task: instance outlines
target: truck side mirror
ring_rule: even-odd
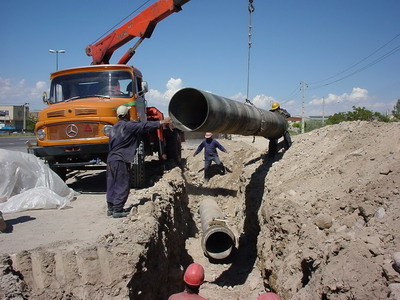
[[[148,92],[148,83],[146,81],[142,81],[141,85],[142,91],[141,89],[141,94],[143,94],[143,95]]]
[[[47,104],[49,104],[49,101],[48,96],[46,91],[44,91],[43,94],[42,98],[44,103]]]

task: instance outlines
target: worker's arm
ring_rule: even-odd
[[[166,124],[170,124],[172,121],[173,120],[169,117],[166,118],[162,120],[160,120],[160,125]]]
[[[219,142],[215,140],[217,148],[226,153],[228,153],[228,152]]]
[[[280,109],[282,114],[287,118],[290,118],[291,117],[290,113],[286,110],[281,108],[282,109]]]
[[[198,147],[194,154],[193,153],[193,157],[197,155],[204,147],[204,140]]]
[[[136,133],[137,134],[142,134],[159,128],[164,124],[168,124],[171,122],[171,118],[167,118],[159,121],[143,121],[145,122],[139,121],[134,121],[128,122],[128,126],[129,130]]]

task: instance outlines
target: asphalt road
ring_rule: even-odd
[[[0,137],[0,149],[10,150],[15,151],[27,152],[27,150],[26,141],[30,141],[33,144],[37,143],[36,142],[36,138],[33,136],[11,136],[7,137]]]

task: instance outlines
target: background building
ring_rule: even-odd
[[[29,113],[29,106],[26,104],[22,105],[0,105],[0,131],[13,131],[22,132],[26,130],[26,124],[28,119]]]

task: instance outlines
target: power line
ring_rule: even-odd
[[[287,99],[294,98],[300,94],[300,90],[298,86],[296,86],[296,87],[289,95],[284,98],[285,99]],[[287,101],[289,101],[288,99]]]
[[[338,79],[325,84],[320,85],[315,87],[312,88],[315,89],[322,87],[327,86],[345,79],[354,75],[369,68],[383,60],[388,57],[394,54],[398,51],[400,50],[400,45],[397,46],[388,52],[378,58],[365,66],[356,70],[349,74]]]
[[[393,41],[400,36],[400,32],[387,42],[375,50],[370,54],[364,58],[340,72],[336,74],[325,79],[314,82],[311,82],[310,85],[311,85],[327,81],[340,75],[350,70],[356,66],[362,63],[385,47]],[[396,46],[395,48],[384,54],[380,57],[371,63],[366,66],[359,69],[358,69],[350,74],[342,77],[338,79],[325,84],[319,85],[321,86],[314,87],[314,89],[334,83],[340,81],[353,75],[366,69],[367,68],[372,66],[387,57],[393,54],[398,51],[399,46]]]

